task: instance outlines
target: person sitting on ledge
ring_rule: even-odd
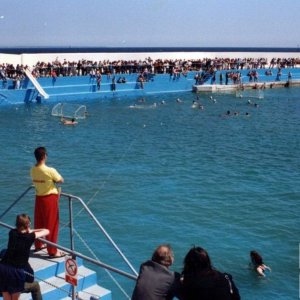
[[[200,247],[193,246],[187,253],[184,260],[184,266],[181,277],[182,288],[181,295],[181,299],[188,300],[193,300],[204,299],[202,300],[217,299],[227,300],[234,299],[239,300],[240,298],[239,291],[235,285],[231,275],[227,273],[223,273],[213,268],[210,258],[206,250]]]
[[[141,265],[139,275],[132,296],[131,300],[170,300],[178,296],[180,283],[180,274],[169,270],[169,267],[173,264],[174,258],[173,251],[169,245],[161,245],[157,247],[152,256],[152,259],[147,261]]]
[[[271,70],[267,70],[265,73],[266,76],[271,76],[272,75],[272,71]]]

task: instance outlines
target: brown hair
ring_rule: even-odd
[[[16,220],[16,227],[18,231],[21,231],[27,229],[29,226],[31,221],[29,216],[26,214],[19,214],[21,215],[17,215]]]
[[[173,251],[170,245],[166,244],[165,244],[157,247],[152,256],[152,260],[157,263],[158,263],[167,267],[171,266],[174,260],[174,256]]]

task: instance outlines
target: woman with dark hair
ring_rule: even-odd
[[[235,285],[230,274],[220,272],[213,268],[207,251],[200,247],[193,247],[188,252],[184,260],[184,266],[181,279],[182,285],[182,299],[187,300],[219,300],[240,299],[239,291]]]
[[[265,277],[265,271],[267,270],[271,272],[271,268],[264,264],[261,256],[257,251],[253,250],[250,252],[251,264],[252,266],[259,275]]]

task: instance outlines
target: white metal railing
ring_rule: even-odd
[[[80,258],[104,269],[113,272],[130,279],[135,280],[137,279],[138,274],[137,272],[125,256],[113,240],[104,228],[81,198],[67,193],[62,192],[60,195],[61,199],[67,199],[69,203],[69,217],[70,237],[70,248],[65,247],[42,238],[39,238],[43,243],[48,244],[68,253],[73,256],[73,258],[79,257]],[[97,226],[100,231],[101,231],[118,253],[131,270],[133,274],[124,271],[102,262],[96,259],[94,259],[79,252],[75,251],[74,246],[73,235],[75,231],[73,224],[73,206],[72,208],[73,201],[77,201],[81,204],[83,211],[84,209]],[[30,186],[0,215],[0,220],[31,190],[34,189],[34,186]],[[15,228],[10,225],[0,221],[0,227],[1,226],[10,229]]]

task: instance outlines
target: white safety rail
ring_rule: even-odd
[[[49,256],[46,250],[41,250],[36,253],[32,253],[30,257],[30,263],[38,275],[36,277],[40,283],[41,290],[44,300],[60,299],[85,300],[97,299],[112,300],[112,292],[98,285],[96,271],[84,266],[83,262],[87,262],[96,267],[99,267],[105,270],[109,276],[127,299],[131,299],[117,280],[113,273],[115,273],[128,279],[137,280],[138,273],[96,217],[83,200],[77,196],[61,192],[60,197],[60,201],[66,201],[69,208],[69,216],[65,225],[69,228],[70,234],[70,248],[40,238],[41,242],[59,249],[68,254],[74,259],[78,259],[76,262],[78,269],[78,286],[72,285],[72,282],[66,282],[65,273],[65,267],[66,263],[64,258],[53,258],[49,260]],[[112,247],[132,271],[128,272],[100,261],[95,250],[83,238],[77,229],[81,229],[74,220],[83,212],[85,213],[85,217],[91,226],[95,226],[99,232],[103,234],[110,243]],[[24,201],[26,195],[32,197],[29,193],[34,191],[34,186],[29,186],[8,208],[0,212],[0,228],[5,227],[13,230],[12,226],[2,222],[2,218],[22,200]],[[86,247],[86,252],[88,255],[75,251],[74,243],[75,233],[78,238]],[[30,295],[26,294],[21,296],[20,300],[27,300],[31,299]],[[75,214],[73,210],[75,207],[79,210]],[[74,203],[79,204],[75,206]]]
[[[34,86],[40,94],[41,95],[46,99],[50,98],[49,97],[49,96],[38,82],[34,76],[32,74],[29,68],[25,68],[24,71],[27,76],[30,80]]]

